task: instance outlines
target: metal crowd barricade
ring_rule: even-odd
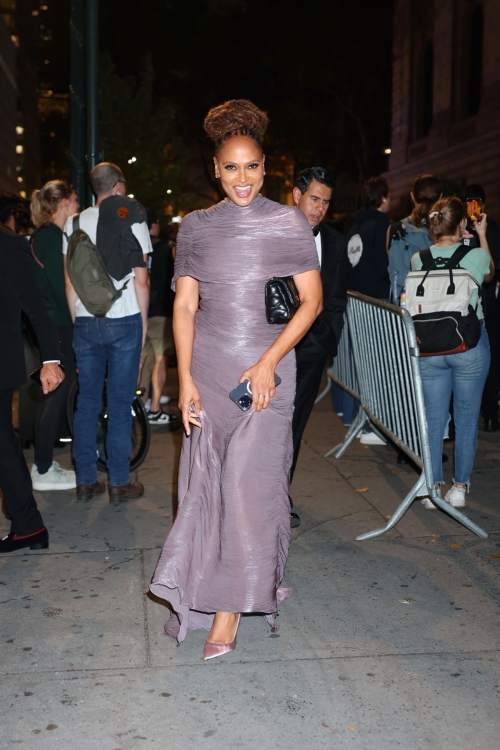
[[[418,496],[429,496],[433,503],[480,537],[486,538],[488,534],[437,494],[434,481],[419,359],[419,350],[412,318],[407,311],[393,305],[353,292],[349,292],[345,326],[334,365],[328,372],[328,377],[360,401],[360,409],[342,444],[326,454],[340,458],[369,420],[377,433],[390,440],[421,469],[420,477],[394,513],[385,527],[357,536],[358,540],[369,539],[383,534],[394,527]]]

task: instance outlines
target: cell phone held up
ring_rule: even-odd
[[[469,228],[473,229],[474,223],[479,221],[482,210],[482,206],[481,201],[477,198],[468,198],[466,202],[467,222]]]
[[[242,383],[238,384],[238,386],[230,392],[229,397],[242,411],[247,411],[252,406],[253,398],[249,380],[246,380]],[[281,378],[275,374],[274,377],[276,387],[281,383]]]

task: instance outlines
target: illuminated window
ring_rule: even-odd
[[[17,179],[18,182],[21,183],[23,182],[23,178],[22,176],[18,176]]]
[[[26,191],[24,190],[20,190],[19,192],[20,196],[24,199],[26,199]]]
[[[37,16],[39,15],[39,11],[37,10],[32,10],[31,15],[33,16]]]
[[[16,132],[18,135],[22,135],[24,132],[24,128],[21,126],[16,126]]]
[[[19,144],[17,145],[16,146],[16,153],[18,154],[22,154],[24,153],[24,149],[23,145]]]

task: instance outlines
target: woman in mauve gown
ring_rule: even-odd
[[[292,592],[279,587],[285,570],[290,535],[289,474],[292,458],[292,418],[295,388],[295,357],[293,349],[323,308],[318,259],[313,234],[302,212],[266,199],[259,193],[265,175],[262,142],[268,116],[247,100],[232,100],[209,111],[204,128],[215,143],[215,173],[228,197],[210,209],[192,212],[183,221],[178,235],[174,281],[176,288],[173,322],[179,372],[179,403],[185,430],[179,466],[179,511],[164,547],[151,584],[151,592],[171,603],[172,615],[165,627],[166,634],[183,641],[188,628],[210,630],[203,654],[206,660],[233,650],[242,613],[261,613],[274,629],[278,603]],[[301,305],[286,327],[267,323],[264,296],[265,283],[273,276],[293,276],[301,298]],[[250,380],[253,401],[251,410],[241,411],[228,395],[243,380]],[[282,380],[276,388],[275,372]]]

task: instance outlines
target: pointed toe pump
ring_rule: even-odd
[[[204,660],[208,660],[228,653],[236,649],[236,637],[239,625],[241,621],[241,614],[239,614],[237,620],[234,636],[231,642],[227,643],[218,643],[207,640],[205,644],[203,656]]]

